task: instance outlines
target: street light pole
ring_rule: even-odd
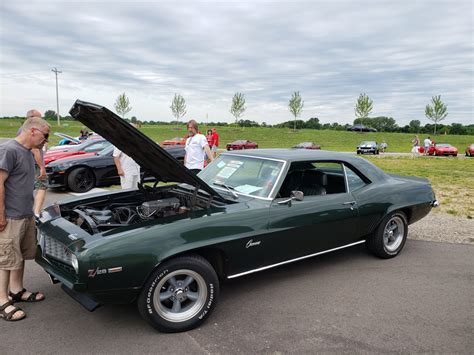
[[[57,123],[59,127],[60,125],[60,121],[59,106],[58,89],[58,73],[62,73],[62,71],[57,70],[57,68],[56,67],[51,70],[51,71],[55,73],[56,81],[56,89],[57,107]]]

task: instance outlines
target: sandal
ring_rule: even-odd
[[[39,293],[40,292],[36,292],[32,293],[25,299],[22,298],[23,294],[28,291],[24,287],[22,290],[17,293],[12,293],[10,290],[9,295],[13,303],[18,302],[39,302],[44,300],[45,298],[43,294],[43,298],[39,299],[36,298]]]
[[[23,319],[27,316],[26,315],[21,308],[14,306],[12,301],[9,301],[0,306],[0,318],[4,319],[6,321],[18,321]],[[14,314],[18,312],[20,311],[24,313],[23,317],[17,318],[13,318]],[[7,312],[4,310],[10,306],[14,307],[12,308],[14,309],[9,312]]]

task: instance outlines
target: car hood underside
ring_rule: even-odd
[[[77,100],[69,111],[72,117],[79,121],[109,141],[116,147],[136,161],[140,166],[149,171],[161,182],[172,182],[185,183],[205,191],[214,197],[220,200],[224,200],[218,193],[193,173],[180,163],[167,152],[152,140],[119,116],[102,106],[78,100]]]

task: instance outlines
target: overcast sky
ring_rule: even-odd
[[[301,119],[317,117],[323,122],[353,123],[356,98],[364,92],[375,102],[372,116],[391,116],[402,126],[415,118],[428,124],[423,111],[433,95],[440,95],[448,107],[448,116],[443,123],[474,123],[473,113],[474,91],[473,0],[441,1],[437,0],[359,1],[182,1],[40,1],[0,0],[0,116],[23,115],[31,108],[56,110],[55,74],[50,70],[55,67],[62,71],[59,77],[60,114],[64,116],[77,98],[112,108],[118,95],[125,91],[134,109],[127,115],[143,120],[172,120],[170,105],[175,92],[185,97],[188,112],[185,118],[201,121],[234,121],[229,111],[233,94],[240,91],[245,95],[247,110],[242,118],[271,124],[292,119],[287,105],[292,93],[298,90],[305,101]]]

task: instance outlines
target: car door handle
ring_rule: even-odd
[[[344,202],[343,205],[350,205],[350,209],[353,210],[355,205],[356,205],[356,201],[350,201],[348,202]]]

